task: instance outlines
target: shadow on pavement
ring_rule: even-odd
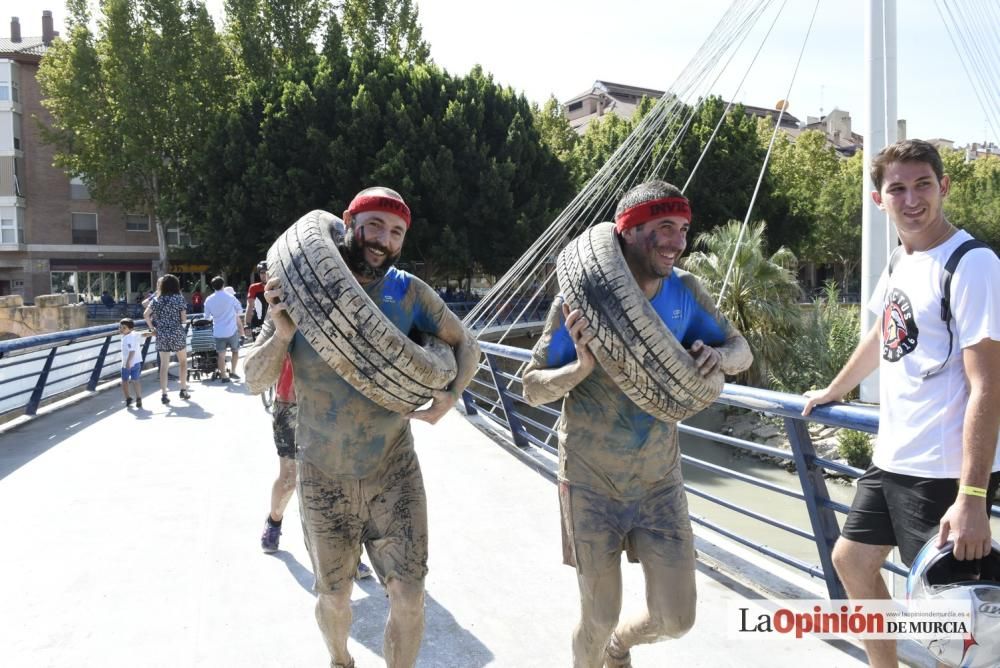
[[[448,610],[442,606],[428,593],[425,597],[425,629],[417,666],[439,666],[441,653],[453,657],[462,657],[462,668],[480,668],[494,661],[493,653],[470,632],[459,624]],[[383,659],[383,634],[389,611],[389,602],[385,590],[376,578],[372,577],[355,583],[355,587],[367,595],[363,598],[352,601],[353,621],[349,636]],[[289,552],[281,550],[271,555],[284,564],[298,584],[304,589],[314,595],[313,588],[314,578],[312,572],[304,566]]]
[[[53,413],[41,415],[30,421],[12,428],[0,436],[0,480],[67,439],[86,429],[93,424],[120,410],[126,410],[119,397],[114,403],[102,402],[102,407],[96,411],[93,403],[86,400],[58,410]]]

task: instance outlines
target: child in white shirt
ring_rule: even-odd
[[[123,318],[119,323],[119,330],[121,334],[121,385],[127,409],[131,407],[133,399],[129,391],[130,382],[135,395],[135,404],[137,409],[142,409],[141,384],[140,385],[141,364],[139,343],[140,337],[134,330],[135,324],[131,318]]]

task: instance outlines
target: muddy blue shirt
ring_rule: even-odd
[[[561,480],[618,498],[626,499],[638,497],[657,484],[680,473],[676,425],[660,421],[643,411],[621,391],[608,374],[598,364],[592,373],[565,397],[558,426],[560,459],[559,476]],[[734,331],[724,317],[716,310],[708,294],[694,276],[676,268],[662,283],[651,303],[670,331],[686,349],[698,338],[709,346],[721,346]],[[562,298],[557,298],[552,305],[542,336],[533,350],[532,367],[541,369],[562,367],[576,359],[576,351],[562,317]]]
[[[290,346],[295,392],[298,403],[298,421],[296,436],[301,456],[331,477],[365,478],[376,471],[385,454],[396,447],[412,447],[412,438],[408,419],[401,414],[385,409],[362,394],[333,371],[316,352],[300,332],[296,332]],[[445,318],[455,318],[435,292],[421,280],[401,270],[391,268],[382,279],[364,286],[365,292],[400,331],[407,334],[413,328],[434,336],[438,333]]]

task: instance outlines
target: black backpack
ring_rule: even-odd
[[[993,250],[990,246],[984,242],[974,239],[969,239],[958,246],[949,257],[944,266],[942,278],[942,291],[940,317],[945,322],[949,338],[948,352],[946,358],[942,364],[931,372],[925,373],[923,377],[927,378],[940,372],[950,358],[953,341],[953,334],[950,327],[952,316],[950,301],[950,288],[953,275],[957,268],[959,263],[964,255],[973,249],[982,248]],[[890,277],[894,268],[899,260],[902,247],[898,245],[890,256],[888,267],[888,273]]]

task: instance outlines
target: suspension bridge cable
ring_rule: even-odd
[[[935,0],[935,6],[938,11],[950,40],[957,54],[968,79],[984,113],[987,121],[996,136],[998,136],[997,129],[1000,125],[994,122],[994,112],[980,93],[980,87],[984,85],[984,82],[976,80],[967,61],[967,56],[961,47],[955,35],[958,27],[952,28],[953,17],[949,8],[945,5],[948,10],[947,15],[943,9],[941,0]]]
[[[697,92],[726,53],[736,43],[742,44],[749,29],[763,10],[772,0],[758,0],[754,3],[738,0],[729,10],[672,87],[642,120],[634,131],[613,153],[611,157],[532,246],[501,279],[489,294],[464,319],[477,328],[493,324],[504,310],[513,305],[518,294],[525,295],[524,288],[541,267],[552,262],[553,255],[582,228],[596,222],[596,217],[608,212],[614,197],[635,178],[639,168],[644,164],[657,140],[662,139],[663,132],[677,125],[686,108],[682,100]],[[522,308],[515,322],[539,300],[554,274],[550,272],[538,282],[538,286]],[[487,309],[493,310],[493,318],[484,324],[482,318]],[[672,146],[677,147],[676,134]]]
[[[766,42],[774,28],[785,7],[787,0],[783,1],[755,53],[726,108],[716,124],[711,135],[684,185],[681,189],[682,194],[686,191],[694,177],[713,143],[720,128],[741,90],[750,72],[757,60]]]
[[[785,109],[782,105],[759,175],[751,199],[748,209],[740,230],[734,250],[717,299],[716,308],[720,307],[723,300],[748,223],[769,161]],[[815,19],[820,0],[816,0],[812,14],[784,99],[788,99],[795,81],[797,74]]]

